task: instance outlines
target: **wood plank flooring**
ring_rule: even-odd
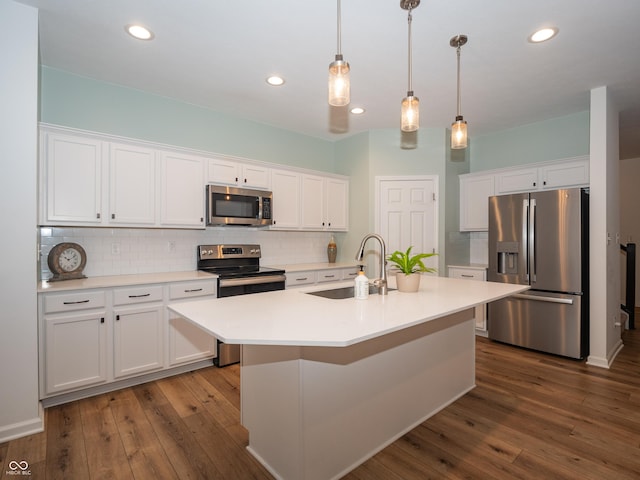
[[[574,479],[615,480],[640,478],[640,330],[624,332],[625,346],[610,370],[591,367],[584,363],[497,344],[482,338],[477,338],[477,388],[400,439],[343,478],[347,480],[478,479]],[[222,369],[209,368],[46,409],[46,432],[0,444],[0,475],[8,475],[10,461],[28,461],[32,479],[272,479],[268,472],[244,449],[249,437],[239,422],[239,367],[233,366]]]

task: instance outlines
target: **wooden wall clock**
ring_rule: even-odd
[[[86,278],[83,274],[83,270],[86,264],[87,259],[85,250],[79,244],[70,242],[64,242],[53,247],[48,256],[48,266],[53,275],[48,281],[56,281]]]

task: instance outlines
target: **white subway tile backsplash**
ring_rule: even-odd
[[[52,247],[62,242],[74,242],[79,244],[86,250],[88,259],[84,274],[90,277],[112,275],[194,270],[197,262],[197,246],[201,244],[237,243],[244,244],[260,244],[262,251],[261,265],[272,265],[326,262],[326,247],[331,234],[323,232],[286,232],[270,231],[248,228],[212,228],[202,231],[188,230],[132,229],[41,227],[40,232],[41,256],[40,269],[41,279],[48,279],[51,275],[47,263],[47,257]],[[174,245],[172,249],[169,245],[169,241]]]

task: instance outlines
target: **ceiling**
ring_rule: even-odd
[[[220,112],[320,138],[335,140],[370,129],[399,128],[400,102],[407,92],[407,12],[401,9],[399,0],[342,0],[342,52],[351,66],[351,106],[364,106],[366,113],[356,117],[343,108],[330,108],[327,103],[327,67],[336,54],[336,1],[264,0],[225,1],[205,0],[18,0],[40,9],[40,52],[43,65],[203,106]],[[637,48],[640,44],[640,2],[636,0],[456,0],[423,0],[413,12],[413,90],[421,101],[421,127],[448,128],[456,115],[456,55],[448,40],[458,33],[470,37],[461,54],[462,111],[472,137],[589,109],[590,90],[606,84],[619,107],[621,132],[638,151],[620,155],[640,157],[640,63]],[[124,25],[139,22],[147,26],[156,34],[152,41],[137,41],[125,33]],[[531,44],[526,39],[536,28],[553,25],[560,29],[556,38],[541,44]],[[282,87],[269,87],[264,79],[275,72],[287,80]]]

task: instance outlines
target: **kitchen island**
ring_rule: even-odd
[[[339,478],[416,426],[475,387],[474,306],[527,290],[527,286],[468,281],[434,276],[423,276],[419,293],[402,293],[392,289],[387,296],[372,295],[366,300],[325,298],[308,294],[324,288],[320,286],[169,305],[170,309],[226,342],[242,344],[241,381],[241,422],[249,431],[249,450],[276,478],[314,480]],[[352,285],[332,284],[331,289]]]

